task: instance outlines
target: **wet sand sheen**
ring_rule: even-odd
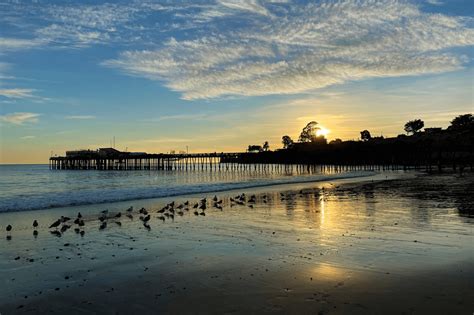
[[[194,216],[191,210],[172,222],[159,222],[156,211],[170,200],[140,201],[152,214],[151,231],[146,230],[136,215],[134,221],[121,217],[122,227],[111,223],[105,231],[99,231],[97,215],[103,208],[80,208],[86,219],[86,235],[82,238],[70,230],[60,238],[51,236],[45,227],[65,212],[49,210],[41,214],[38,238],[33,239],[32,213],[2,215],[2,231],[7,218],[14,228],[11,241],[1,240],[0,275],[4,282],[0,292],[0,313],[24,312],[43,313],[53,312],[148,313],[164,312],[175,313],[267,313],[271,312],[314,313],[462,313],[473,309],[473,219],[466,209],[473,208],[464,190],[474,182],[472,176],[454,180],[447,175],[404,180],[351,183],[347,181],[259,189],[254,207],[236,205],[230,208],[230,197],[235,197],[236,191],[218,195],[223,199],[223,212],[210,206],[205,217]],[[124,203],[109,206],[110,213],[126,209]],[[192,205],[199,197],[195,196],[178,201],[190,200]],[[425,195],[415,188],[424,186]],[[143,205],[137,202],[136,210]],[[246,191],[248,197],[254,192]],[[78,208],[67,211],[77,212]]]

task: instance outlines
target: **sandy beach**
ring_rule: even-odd
[[[451,174],[437,175],[389,173],[370,177],[323,182],[272,186],[217,193],[224,209],[220,210],[209,204],[205,216],[193,214],[192,207],[174,220],[159,221],[157,210],[174,200],[177,205],[189,200],[191,206],[205,196],[210,201],[214,194],[143,200],[25,212],[0,214],[1,237],[0,242],[0,314],[40,313],[176,314],[271,313],[322,314],[471,314],[474,310],[474,204],[472,196],[474,177],[472,173],[461,177]],[[83,214],[85,225],[82,237],[71,229],[59,237],[51,235],[47,227],[61,215],[75,217],[79,210]],[[99,213],[108,208],[109,218],[131,206],[135,207],[132,220],[123,215],[120,219],[109,219],[107,229],[99,230]],[[229,199],[243,193],[248,197],[256,195],[255,203],[234,204]],[[145,207],[151,215],[149,231],[138,218],[140,207]],[[35,238],[31,224],[35,218],[39,221],[38,234]],[[5,226],[12,224],[11,240],[6,240]]]

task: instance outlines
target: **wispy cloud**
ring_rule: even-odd
[[[427,3],[433,5],[439,6],[444,4],[445,3],[439,0],[426,0]]]
[[[20,50],[29,49],[35,47],[37,47],[43,44],[41,40],[36,39],[32,39],[12,38],[0,37],[0,54],[1,54],[7,51]]]
[[[36,90],[32,89],[14,88],[10,89],[0,89],[0,96],[2,96],[13,99],[30,98],[35,98],[36,96],[32,93]]]
[[[87,120],[96,119],[96,116],[90,115],[73,115],[69,116],[65,116],[65,119],[72,120]]]
[[[26,136],[24,136],[19,139],[26,140],[31,140],[36,138],[36,136],[28,135]]]
[[[154,118],[150,118],[143,121],[150,122],[156,122],[165,121],[172,120],[170,121],[177,120],[200,120],[205,119],[209,117],[209,115],[205,114],[180,114],[176,115],[167,115],[161,116]]]
[[[264,17],[253,23],[242,23],[236,28],[223,28],[218,32],[184,40],[171,39],[159,50],[124,51],[118,58],[104,62],[105,66],[117,68],[128,74],[163,81],[171,89],[182,93],[182,98],[189,100],[222,97],[228,95],[239,95],[250,96],[257,95],[302,93],[328,86],[354,80],[378,77],[392,77],[444,72],[459,69],[468,60],[463,56],[447,50],[455,47],[470,46],[474,44],[474,30],[472,26],[473,18],[424,13],[418,6],[404,1],[385,0],[376,2],[362,0],[355,1],[299,5],[291,4],[275,19],[265,12],[272,13],[268,2],[252,1],[243,2],[221,1],[220,4],[241,12],[241,17],[246,18],[245,11],[252,10]]]
[[[28,123],[34,123],[38,122],[38,117],[39,119],[40,114],[35,113],[23,112],[15,112],[17,113],[13,113],[2,115],[0,115],[0,122],[4,122],[16,125],[22,125]]]

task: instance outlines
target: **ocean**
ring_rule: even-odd
[[[48,165],[0,165],[0,212],[22,211],[123,201],[184,195],[200,193],[206,193],[282,184],[313,182],[374,175],[372,171],[322,171],[318,168],[306,169],[296,166],[260,169],[250,166],[245,170],[224,170],[220,171],[200,170],[185,171],[179,170],[168,171],[158,170],[134,171],[50,170]]]

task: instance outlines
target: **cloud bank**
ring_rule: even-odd
[[[353,80],[383,77],[393,77],[445,72],[461,68],[467,61],[466,57],[452,51],[452,48],[474,45],[473,19],[469,17],[458,17],[423,12],[417,5],[402,1],[389,0],[377,1],[364,0],[356,1],[323,2],[316,4],[276,4],[271,1],[238,1],[224,0],[212,9],[214,13],[218,11],[223,14],[213,14],[214,31],[209,33],[196,31],[194,38],[182,39],[172,38],[158,49],[132,50],[121,52],[117,59],[107,60],[103,64],[108,67],[116,68],[127,74],[162,81],[171,89],[181,93],[184,100],[216,98],[231,95],[254,96],[260,95],[305,93],[316,89]],[[256,16],[252,23],[238,23],[239,19],[248,19],[249,15]],[[210,8],[195,15],[201,18],[203,13],[209,13]],[[233,12],[231,17],[225,17],[229,9]],[[237,27],[224,27],[231,22]]]

